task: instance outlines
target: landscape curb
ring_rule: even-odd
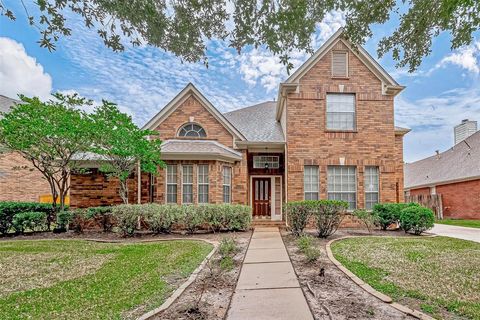
[[[196,279],[200,273],[216,251],[218,247],[218,242],[204,239],[191,238],[191,240],[199,241],[203,241],[213,245],[214,246],[210,253],[206,256],[202,262],[192,273],[187,280],[174,291],[165,301],[162,305],[148,312],[137,318],[137,320],[146,320],[151,318],[161,312],[169,308],[183,293]],[[181,240],[187,240],[184,238],[173,238],[171,239],[167,239],[155,240],[158,241]],[[148,240],[138,241],[139,242],[154,242],[153,238],[152,240]],[[94,239],[90,241],[95,241]],[[102,240],[98,242],[103,242]]]
[[[408,307],[393,301],[392,298],[376,290],[358,277],[345,267],[337,260],[335,258],[331,250],[331,244],[336,241],[351,238],[356,238],[356,236],[346,236],[331,240],[326,244],[326,249],[327,255],[331,262],[355,283],[368,293],[374,296],[380,300],[388,304],[394,308],[406,314],[422,320],[434,320],[436,319],[424,313],[414,309]]]

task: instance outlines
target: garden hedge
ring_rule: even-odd
[[[377,218],[380,226],[382,230],[386,230],[391,224],[400,222],[400,217],[401,211],[405,208],[413,206],[417,207],[420,205],[416,203],[380,203],[375,205],[373,209],[373,213]]]
[[[0,201],[0,233],[5,234],[13,230],[14,229],[13,220],[15,215],[17,214],[29,212],[40,212],[44,213],[47,217],[51,216],[53,212],[52,205],[50,204],[31,202]]]

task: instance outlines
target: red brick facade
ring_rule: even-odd
[[[474,180],[440,185],[435,186],[435,193],[442,196],[443,214],[444,218],[467,219],[480,219],[480,179]],[[429,187],[425,188],[421,188],[409,190],[410,195],[429,195],[431,191]]]
[[[357,207],[364,208],[364,166],[378,166],[380,173],[380,202],[395,202],[403,200],[403,155],[402,136],[395,136],[394,123],[394,104],[393,97],[382,93],[381,82],[351,51],[348,55],[349,78],[336,79],[331,77],[331,54],[327,53],[322,59],[301,78],[298,92],[288,94],[286,105],[287,156],[288,162],[287,173],[288,201],[304,199],[303,180],[303,170],[305,165],[319,165],[320,183],[320,198],[327,199],[327,166],[332,165],[340,165],[343,158],[345,165],[357,167]],[[355,93],[356,105],[356,130],[352,132],[335,132],[326,130],[326,93]],[[345,46],[340,43],[334,49],[346,50]]]
[[[8,152],[4,153],[0,153],[0,201],[29,201],[38,202],[40,197],[46,195],[51,195],[49,184],[43,177],[41,173],[28,161],[19,154],[14,152]]]
[[[276,176],[281,178],[281,196],[282,202],[304,199],[304,165],[315,165],[319,167],[319,195],[321,199],[327,199],[327,167],[333,165],[356,166],[356,207],[365,208],[364,174],[366,166],[376,166],[379,170],[379,198],[381,202],[403,202],[403,134],[394,130],[394,96],[383,91],[384,82],[351,51],[348,55],[348,78],[331,78],[331,54],[327,51],[298,81],[298,90],[287,94],[281,123],[285,136],[285,145],[269,147],[266,141],[262,147],[269,155],[276,154],[280,156],[280,169],[252,168],[253,154],[262,154],[257,144],[245,147],[248,141],[242,141],[242,146],[238,143],[241,139],[206,106],[201,97],[192,93],[181,99],[169,113],[164,113],[155,127],[162,140],[185,139],[177,136],[180,127],[187,123],[196,123],[205,129],[207,137],[198,139],[215,141],[242,154],[242,160],[229,162],[221,160],[200,160],[193,157],[180,160],[165,160],[169,164],[177,165],[177,202],[182,203],[182,187],[181,167],[184,163],[193,165],[193,193],[194,203],[198,202],[197,183],[198,164],[209,164],[209,203],[223,203],[222,167],[232,166],[232,203],[250,204],[251,192],[250,179],[254,176]],[[72,176],[72,206],[95,206],[119,202],[116,184],[99,174]],[[326,129],[326,94],[343,92],[355,94],[355,109],[356,131],[330,131]],[[158,176],[152,179],[142,176],[142,201],[166,202],[166,171],[160,170]],[[343,224],[350,226],[359,225],[350,215]],[[349,50],[341,41],[332,50]],[[132,178],[132,189],[136,189],[136,178]],[[136,192],[131,192],[132,202],[136,201]]]

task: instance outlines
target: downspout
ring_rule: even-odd
[[[137,165],[137,204],[141,204],[141,169],[140,160],[138,160]]]

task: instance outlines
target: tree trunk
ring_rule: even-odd
[[[127,179],[124,180],[120,179],[120,188],[119,193],[122,200],[124,204],[128,204],[128,190]]]

